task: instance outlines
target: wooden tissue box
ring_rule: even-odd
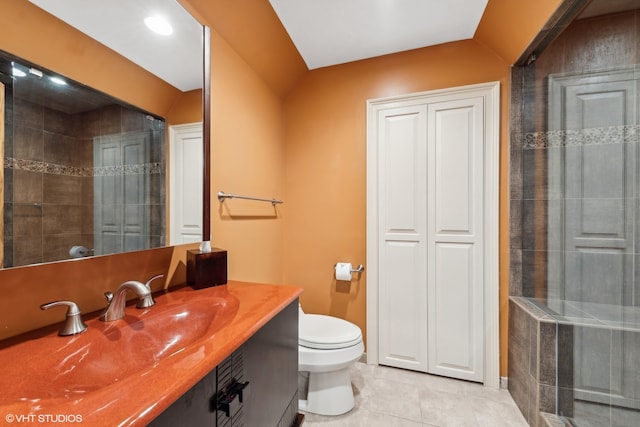
[[[212,248],[211,252],[202,252],[198,249],[187,251],[187,284],[194,289],[201,289],[214,286],[227,284],[227,251],[219,248]]]

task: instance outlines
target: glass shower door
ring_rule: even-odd
[[[548,241],[558,249],[551,252],[548,273],[548,294],[551,299],[561,301],[565,310],[558,326],[558,414],[577,419],[598,421],[597,414],[607,414],[603,420],[612,420],[613,408],[637,411],[638,361],[627,356],[636,349],[630,347],[632,337],[625,338],[623,319],[629,308],[635,309],[638,299],[638,284],[635,259],[638,215],[637,84],[633,66],[599,72],[549,76],[549,134],[552,147],[548,161],[548,187],[550,195],[557,195],[557,201],[548,203]]]

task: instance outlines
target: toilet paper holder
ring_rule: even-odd
[[[364,271],[364,266],[361,264],[355,269],[352,268],[350,271],[352,273],[360,273]],[[333,265],[334,271],[338,264],[337,263]]]

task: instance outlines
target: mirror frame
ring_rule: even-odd
[[[210,225],[211,199],[211,137],[210,139],[211,126],[211,31],[209,27],[203,24],[203,100],[202,104],[203,118],[203,197],[203,232],[202,241],[211,241]]]

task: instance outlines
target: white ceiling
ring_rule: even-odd
[[[271,4],[309,69],[314,69],[473,37],[488,0],[269,0]],[[138,64],[183,91],[199,88],[202,82],[201,27],[175,0],[28,0]],[[144,26],[143,19],[152,14],[161,14],[170,20],[175,29],[174,36],[156,36]]]
[[[114,50],[182,91],[186,91],[202,87],[202,26],[174,0],[28,0],[36,5]],[[170,36],[160,36],[148,30],[143,21],[145,17],[158,14],[164,16],[174,28],[174,34]]]
[[[454,41],[472,38],[489,0],[269,0],[292,40],[309,69],[319,68]],[[201,26],[174,0],[28,0],[114,50],[183,91],[202,87]],[[160,14],[170,20],[176,31],[172,36],[159,36],[150,32],[143,24],[143,18],[153,14]]]
[[[472,38],[489,0],[268,0],[309,68],[313,69],[454,41]],[[186,91],[202,87],[202,26],[174,0],[28,0],[123,55],[182,91]],[[581,18],[637,8],[640,0],[593,0],[582,13]],[[176,30],[172,37],[154,35],[143,24],[143,18],[156,12],[168,18]]]
[[[489,0],[268,0],[310,70],[448,42],[472,38]],[[202,87],[202,26],[174,0],[28,0],[116,51],[184,92]],[[581,17],[637,8],[638,0],[601,0],[592,2]],[[167,37],[153,34],[143,25],[143,19],[152,14],[161,14],[170,20],[175,29],[174,35]]]
[[[324,67],[438,44],[472,38],[487,4],[487,0],[269,0],[292,40],[309,69]]]

